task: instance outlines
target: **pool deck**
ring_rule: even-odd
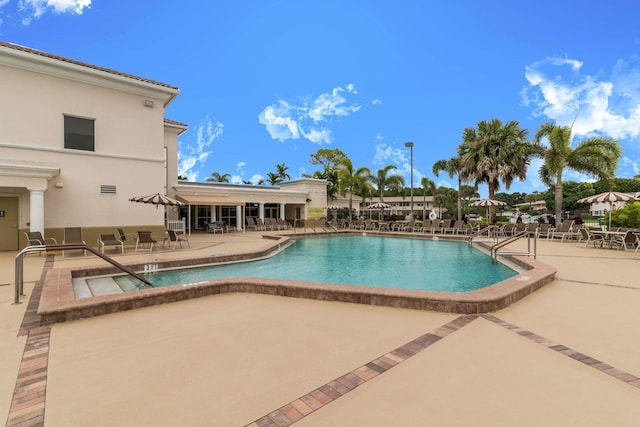
[[[25,258],[25,294],[20,305],[14,305],[14,253],[0,253],[0,414],[9,425],[111,426],[116,425],[156,426],[165,425],[278,426],[295,425],[332,426],[460,425],[523,426],[640,426],[640,257],[632,258],[632,252],[586,248],[576,242],[538,241],[538,260],[558,270],[554,281],[506,308],[486,314],[467,315],[246,293],[227,293],[39,327],[34,312],[45,263],[57,269],[95,266],[97,257],[74,255],[50,257],[30,255]],[[122,263],[145,263],[260,250],[266,244],[261,232],[221,234],[198,234],[191,236],[192,248],[120,255],[113,257]],[[520,250],[526,243],[519,240],[510,247]]]

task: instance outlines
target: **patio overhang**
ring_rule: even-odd
[[[179,194],[175,196],[177,199],[186,203],[190,205],[200,205],[223,206],[241,206],[245,204],[245,203],[227,196],[219,195],[183,195]]]

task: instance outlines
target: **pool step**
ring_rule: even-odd
[[[73,278],[72,281],[74,293],[76,299],[89,298],[89,297],[113,294],[134,291],[138,289],[136,286],[136,281],[132,278],[128,276],[116,276],[114,277],[108,276],[106,277],[84,278]]]

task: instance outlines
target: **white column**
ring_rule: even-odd
[[[259,202],[259,218],[264,220],[265,216],[264,205],[265,204],[261,202],[260,204]]]
[[[237,222],[236,227],[237,231],[244,230],[245,224],[244,225],[245,220],[243,214],[242,206],[236,206],[236,214]]]
[[[30,231],[34,232],[37,231],[41,232],[44,237],[45,232],[44,229],[44,190],[34,189],[29,189],[30,195]]]
[[[280,206],[279,211],[280,209],[280,219],[284,220],[285,218],[285,208],[286,204],[285,203],[281,203]]]

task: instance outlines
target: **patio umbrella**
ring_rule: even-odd
[[[381,211],[379,220],[382,221],[384,218],[384,209],[387,209],[391,207],[391,205],[383,202],[378,202],[371,204],[369,207],[370,210],[375,209],[380,209],[380,211]]]
[[[493,206],[493,207],[506,205],[506,203],[501,201],[496,200],[487,198],[488,199],[484,199],[470,203],[469,206],[476,207],[486,207],[487,215],[486,213],[487,219],[489,216],[489,212],[488,214],[489,207]]]
[[[131,197],[129,201],[156,205],[156,208],[161,205],[166,206],[182,206],[186,205],[182,202],[161,194],[159,193],[150,195]]]
[[[631,194],[609,191],[611,192],[607,192],[598,194],[577,200],[578,203],[600,203],[609,202],[610,212],[612,209],[612,205],[614,202],[627,201],[633,201],[638,198]],[[611,212],[609,215],[609,231],[611,228]]]

